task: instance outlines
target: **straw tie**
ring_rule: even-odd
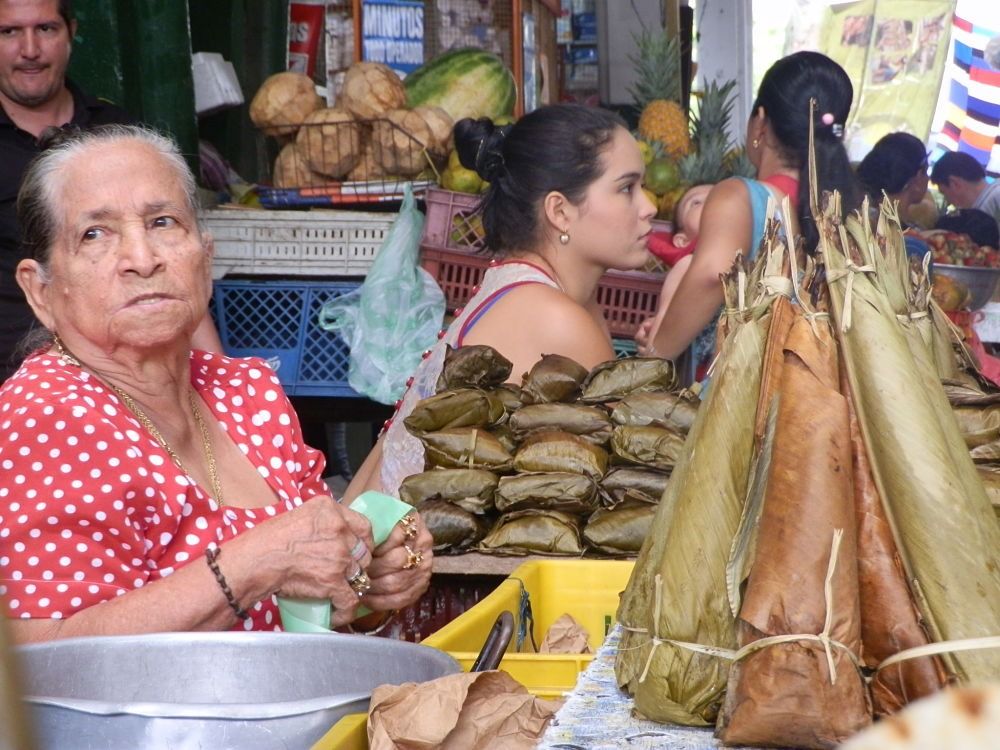
[[[474,466],[475,453],[478,437],[478,429],[474,427],[470,434],[469,443],[468,468],[473,470]]]
[[[845,333],[851,328],[852,318],[853,285],[857,274],[864,273],[875,273],[875,268],[871,265],[858,265],[848,258],[845,267],[841,269],[828,270],[827,277],[830,284],[846,277],[847,281],[844,302],[843,319],[841,327],[841,331]]]

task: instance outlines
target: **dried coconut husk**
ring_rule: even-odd
[[[612,425],[607,411],[602,408],[575,404],[553,403],[525,405],[513,414],[508,422],[515,440],[524,440],[530,434],[539,430],[559,430],[573,434],[597,445],[605,445],[612,435]]]
[[[447,344],[445,360],[436,384],[436,390],[440,392],[448,389],[476,387],[484,389],[495,388],[506,382],[511,373],[512,363],[491,347],[484,345],[473,345],[463,346],[456,349]]]
[[[628,501],[654,505],[660,502],[670,479],[670,473],[644,467],[630,467],[625,466],[612,469],[602,480],[599,488],[604,506],[611,508]]]
[[[858,568],[861,621],[862,652],[865,665],[874,668],[883,660],[902,650],[927,644],[929,639],[923,627],[906,580],[883,504],[874,481],[853,404],[849,397],[848,402],[850,420],[855,512],[858,531]],[[875,716],[892,714],[911,701],[935,692],[946,684],[947,674],[940,660],[932,657],[905,661],[877,672],[870,686]],[[842,367],[841,390],[849,394],[849,383]]]
[[[480,544],[480,549],[495,553],[520,554],[540,554],[580,556],[584,550],[580,535],[581,518],[573,515],[551,510],[527,510],[504,514],[499,518],[493,528]]]
[[[494,508],[494,495],[499,479],[493,472],[479,469],[435,469],[406,477],[401,483],[399,489],[400,499],[416,507],[426,500],[437,498],[456,505],[471,513],[482,514]]]
[[[740,647],[771,636],[827,633],[856,657],[860,654],[860,621],[847,401],[839,392],[836,342],[826,320],[807,320],[800,307],[794,307],[794,321],[783,344],[780,383],[773,448],[755,550],[738,621]],[[833,747],[870,723],[871,713],[865,682],[848,653],[838,647],[831,650],[835,678],[831,673],[827,653],[820,642],[803,640],[768,645],[734,662],[717,733],[724,743],[819,748]],[[826,583],[833,553],[832,594],[827,598]],[[842,536],[835,552],[832,542],[838,529]]]
[[[616,404],[611,414],[612,421],[618,425],[631,426],[648,426],[661,427],[686,435],[694,421],[700,403],[698,398],[688,391],[680,392],[648,392],[631,394]]]
[[[632,505],[623,505],[613,509],[600,509],[594,512],[588,520],[583,532],[584,540],[588,546],[602,553],[613,555],[623,555],[634,554],[638,552],[650,530],[656,511],[655,506],[640,503]]]
[[[523,404],[536,404],[556,402],[571,402],[579,396],[581,385],[589,372],[583,366],[571,359],[562,355],[546,354],[523,376],[521,387]]]
[[[426,432],[433,432],[449,428],[470,426],[483,427],[499,422],[505,416],[505,410],[499,399],[487,392],[476,389],[463,388],[441,392],[422,400],[417,403],[412,411],[404,420],[404,425],[409,432],[417,437]]]
[[[1000,528],[941,388],[929,385],[934,377],[925,371],[927,357],[917,357],[899,319],[893,286],[899,260],[895,251],[886,257],[879,249],[879,241],[853,244],[839,220],[839,196],[833,193],[821,210],[814,209],[820,233],[820,247],[827,269],[835,322],[866,449],[911,589],[932,641],[947,641],[996,635],[1000,630]],[[1000,674],[1000,649],[946,653],[942,658],[950,672],[963,680],[987,680]],[[896,223],[880,222],[881,229],[898,233]]]
[[[503,477],[498,485],[495,500],[497,510],[504,513],[521,510],[536,509],[556,510],[567,513],[579,515],[589,515],[598,507],[597,486],[593,479],[582,474],[565,472],[553,472],[549,473],[529,473]]]
[[[663,428],[651,426],[617,426],[614,430],[611,440],[611,449],[614,455],[628,462],[663,470],[671,470],[685,449],[686,440],[684,435]]]
[[[785,248],[771,245],[761,250],[759,261],[748,269],[740,257],[722,283],[728,309],[739,310],[739,320],[724,342],[713,371],[712,384],[687,437],[692,450],[685,451],[674,470],[619,605],[617,619],[624,628],[615,666],[617,683],[634,696],[637,714],[654,720],[705,727],[714,724],[727,682],[729,662],[665,642],[654,646],[652,636],[731,649],[736,647],[735,619],[729,604],[726,564],[746,497],[753,445],[753,431],[765,342],[774,294],[750,295],[762,275],[780,272]]]
[[[460,427],[422,434],[419,438],[424,447],[426,461],[430,467],[483,469],[500,472],[511,469],[512,456],[495,437],[485,430],[477,427]]]
[[[514,469],[519,472],[569,472],[583,474],[597,480],[606,473],[608,464],[608,455],[605,450],[575,435],[557,430],[542,430],[534,433],[524,441],[514,457]]]

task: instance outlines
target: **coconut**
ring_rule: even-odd
[[[341,177],[351,170],[361,157],[361,128],[349,112],[335,108],[326,108],[315,111],[306,118],[299,131],[296,142],[301,153],[312,170],[321,174],[337,178]]]
[[[351,171],[347,174],[345,179],[352,181],[371,181],[376,180],[385,176],[385,172],[375,157],[375,144],[370,132],[363,137],[362,152],[361,157],[358,162]]]
[[[379,117],[385,113],[406,106],[406,91],[400,78],[387,66],[379,63],[360,62],[352,65],[345,75],[343,87],[338,104],[360,119],[371,119]]]
[[[328,183],[330,178],[313,172],[304,158],[296,143],[292,142],[282,148],[275,160],[272,176],[272,182],[275,187],[283,188],[302,187],[312,187]]]
[[[267,134],[274,136],[290,136],[295,134],[300,124],[308,115],[322,106],[324,101],[316,94],[314,83],[310,77],[301,73],[287,71],[272,75],[263,82],[251,102],[249,112],[252,122]]]
[[[417,112],[404,109],[398,109],[387,112],[373,124],[373,134],[376,160],[388,174],[407,176],[419,173],[426,165],[425,148],[433,142],[431,128],[423,117]]]
[[[416,106],[412,111],[420,115],[426,122],[430,130],[432,139],[427,148],[433,159],[442,161],[448,156],[451,149],[454,123],[451,117],[444,109],[434,106]]]

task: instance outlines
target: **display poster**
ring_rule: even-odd
[[[959,1],[953,20],[952,45],[946,71],[946,95],[939,111],[939,131],[932,159],[945,151],[960,151],[972,155],[994,177],[1000,176],[1000,3],[986,3],[971,1]]]
[[[362,60],[383,63],[402,76],[414,71],[423,64],[424,38],[424,2],[420,0],[363,0],[362,15]]]
[[[821,36],[823,51],[844,67],[855,86],[855,104],[848,122],[845,137],[851,158],[859,159],[867,153],[878,139],[892,131],[905,131],[927,141],[934,113],[948,51],[949,37],[955,4],[953,0],[862,0],[858,2],[839,3],[830,7],[823,22]]]

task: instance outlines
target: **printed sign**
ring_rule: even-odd
[[[424,15],[424,3],[420,0],[364,0],[362,15],[362,60],[385,64],[402,76],[423,65]]]

